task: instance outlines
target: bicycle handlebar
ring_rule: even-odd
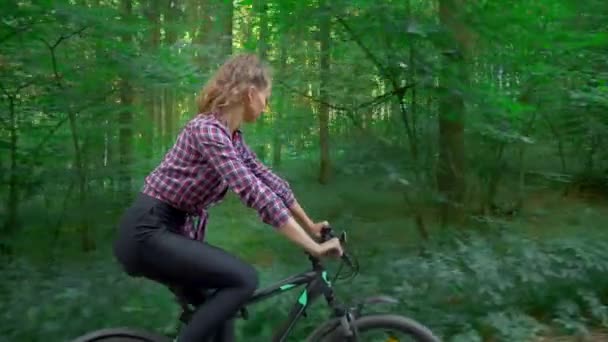
[[[335,238],[339,238],[342,247],[343,253],[341,257],[344,262],[352,269],[355,269],[355,266],[349,254],[345,251],[344,245],[346,242],[346,234],[343,230],[339,237],[335,235],[333,230],[330,226],[326,226],[321,229],[321,237],[323,242]]]

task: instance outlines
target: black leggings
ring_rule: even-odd
[[[249,264],[219,248],[176,234],[175,230],[186,220],[184,213],[158,200],[140,193],[138,197],[121,219],[118,236],[114,244],[114,254],[129,275],[140,275],[168,285],[177,285],[184,289],[217,289],[194,314],[190,323],[181,330],[178,341],[183,342],[222,341],[234,341],[234,317],[241,305],[248,300],[258,286],[258,276],[256,270]]]

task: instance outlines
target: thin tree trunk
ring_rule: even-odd
[[[269,42],[269,37],[270,29],[268,21],[268,6],[265,0],[259,0],[255,2],[255,11],[258,15],[259,21],[259,27],[260,33],[258,43],[259,48],[258,51],[259,55],[262,60],[266,60],[268,54]],[[268,153],[265,142],[262,140],[258,145],[256,149],[258,157],[264,160]],[[268,124],[268,117],[262,115],[257,121],[257,126],[263,133]]]
[[[15,106],[15,97],[6,93],[9,103],[9,122],[10,148],[9,189],[8,202],[6,203],[7,213],[6,221],[4,223],[3,236],[10,237],[17,230],[18,204],[19,195],[18,190],[17,167],[17,151],[18,137],[17,118]],[[3,254],[9,255],[13,252],[9,243],[0,243],[0,253]]]
[[[282,113],[285,109],[285,97],[287,96],[287,92],[284,91],[285,88],[283,88],[279,94],[278,99],[278,109],[275,113],[274,129],[273,136],[273,166],[279,167],[281,162],[282,144],[282,139],[284,130],[281,127],[281,119]],[[279,73],[280,77],[286,76],[287,58],[287,43],[283,38],[280,43],[280,56]]]
[[[526,175],[525,155],[527,143],[522,141],[519,144],[518,158],[519,170],[518,194],[517,201],[515,205],[515,210],[519,211],[523,210],[524,206],[525,196],[525,173]],[[538,109],[535,109],[531,114],[531,118],[524,129],[522,133],[524,137],[528,136],[534,128],[536,122]]]
[[[15,107],[15,97],[9,97],[10,132],[10,162],[9,189],[8,214],[8,219],[6,223],[6,231],[8,232],[16,230],[17,220],[18,196],[17,169],[17,150],[18,138],[17,119]]]
[[[460,18],[464,13],[463,4],[457,0],[440,0],[439,15],[442,23],[448,30],[451,35],[449,40],[450,44],[446,48],[441,76],[441,92],[439,122],[439,163],[437,173],[438,189],[443,198],[440,208],[440,216],[442,225],[462,223],[464,218],[464,202],[465,186],[464,163],[465,157],[464,134],[465,111],[464,100],[462,96],[463,84],[467,84],[468,78],[466,67],[466,57],[469,53],[468,48],[470,43],[468,33]]]
[[[225,1],[223,11],[224,15],[222,28],[224,52],[224,58],[231,55],[233,51],[232,47],[233,43],[233,30],[234,10],[234,6],[233,1]]]
[[[81,247],[83,251],[87,252],[95,249],[95,245],[94,241],[90,236],[89,222],[87,213],[88,205],[86,182],[86,172],[84,163],[83,152],[79,142],[80,141],[76,124],[76,118],[74,112],[70,111],[68,113],[72,139],[75,156],[75,164],[79,190],[78,197],[79,207],[81,210],[79,214],[80,218],[79,226],[81,242]]]
[[[419,190],[423,184],[422,170],[421,166],[422,162],[418,149],[417,114],[417,96],[415,83],[416,81],[415,49],[414,40],[410,40],[409,53],[409,61],[410,71],[408,75],[408,85],[411,86],[411,97],[410,110],[409,112],[411,120],[411,146],[412,158],[414,165],[415,184],[418,184]],[[413,210],[414,222],[420,235],[424,240],[428,240],[430,236],[426,227],[421,210],[424,204],[421,195],[410,202]],[[408,0],[407,5],[407,12],[406,14],[409,21],[413,18],[411,8],[411,0]],[[402,106],[401,110],[405,113],[405,109],[403,107],[403,101],[400,102]],[[403,120],[407,120],[405,116]]]
[[[167,150],[171,144],[174,138],[173,136],[175,116],[176,116],[174,103],[175,101],[175,93],[173,89],[169,88],[165,88],[163,91],[164,101],[164,114],[165,114],[163,118],[164,122],[164,131],[165,133],[163,141],[164,141],[164,145],[163,150]]]
[[[120,90],[120,100],[122,109],[119,115],[119,163],[120,169],[119,173],[120,185],[120,191],[122,199],[125,203],[130,202],[132,196],[131,192],[132,188],[132,180],[133,148],[133,114],[131,110],[133,99],[133,90],[127,75],[121,75],[119,84]],[[132,0],[122,0],[122,8],[123,18],[125,22],[132,12]],[[132,38],[130,33],[124,33],[122,36],[122,43],[129,44]]]
[[[86,214],[88,205],[87,186],[86,187],[87,180],[86,169],[84,156],[80,141],[78,129],[76,123],[76,113],[70,109],[67,112],[74,152],[74,161],[79,190],[78,199],[80,212],[79,215],[79,230],[81,241],[81,249],[86,252],[95,249],[95,242],[90,238],[89,220]],[[49,46],[54,77],[56,84],[59,89],[64,89],[58,69],[58,65],[55,50],[57,45]]]
[[[155,138],[156,119],[158,107],[158,97],[160,94],[154,89],[147,89],[148,95],[144,99],[149,119],[144,123],[145,155],[147,159],[151,159],[154,154],[158,139]],[[148,53],[154,54],[158,49],[160,45],[160,35],[161,31],[160,22],[160,0],[150,0],[146,16],[151,25],[150,34],[150,38],[148,48]]]
[[[168,87],[163,90],[164,102],[164,114],[163,121],[164,133],[162,141],[164,142],[163,150],[166,150],[172,143],[174,139],[174,133],[175,123],[177,120],[177,113],[175,113],[175,104],[176,98],[174,89],[172,87]],[[165,29],[166,34],[165,39],[165,44],[169,46],[173,45],[177,39],[177,31],[174,25],[176,25],[178,18],[177,12],[178,12],[177,6],[178,6],[177,0],[169,0],[169,3],[166,9],[166,21],[167,25]]]
[[[330,35],[331,29],[331,25],[329,13],[322,13],[320,20],[320,63],[319,65],[320,79],[319,93],[321,102],[319,110],[319,129],[320,143],[320,169],[319,180],[323,185],[329,181],[331,170],[331,165],[329,144],[329,107],[327,104],[329,103],[328,86],[330,67],[330,61],[331,39]],[[320,8],[324,8],[323,2]]]

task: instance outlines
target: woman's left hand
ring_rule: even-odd
[[[321,233],[322,228],[326,227],[330,226],[329,225],[328,221],[320,221],[322,222],[314,223],[308,227],[310,232],[316,236],[319,237]]]

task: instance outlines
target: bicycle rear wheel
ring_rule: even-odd
[[[71,341],[72,342],[171,342],[170,338],[166,336],[141,330],[126,328],[109,328],[90,332]]]
[[[339,320],[335,320],[330,321],[318,328],[308,337],[307,342],[343,342],[347,341],[368,342],[376,341],[407,342],[411,341],[420,342],[438,342],[441,340],[433,334],[430,330],[421,324],[409,318],[397,315],[389,314],[375,314],[373,315],[368,315],[357,318],[352,324],[356,327],[359,335],[356,340],[346,336],[343,329],[340,324]],[[370,337],[368,333],[378,333],[376,337]]]

